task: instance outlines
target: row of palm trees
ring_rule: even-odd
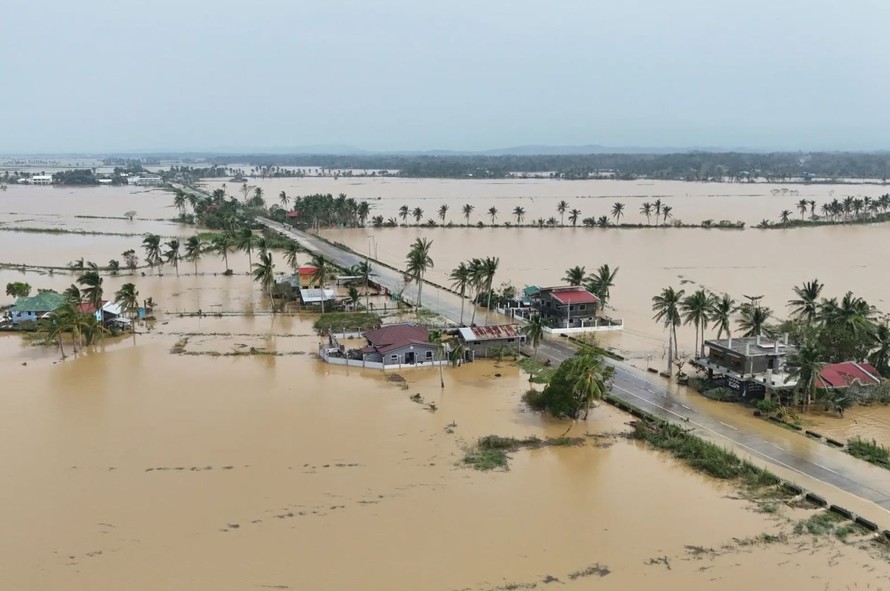
[[[532,225],[543,227],[565,226],[566,214],[572,227],[576,227],[579,222],[586,226],[609,226],[609,216],[617,224],[625,214],[625,204],[617,201],[611,206],[610,215],[597,218],[581,218],[582,211],[576,208],[569,209],[569,204],[563,199],[557,204],[556,212],[561,218],[551,217],[546,220],[542,217],[533,221]],[[647,224],[651,226],[651,219],[654,214],[656,226],[661,219],[662,224],[672,217],[672,207],[663,203],[660,198],[653,203],[644,203],[639,212],[647,218]],[[407,225],[409,217],[413,219],[416,225],[421,225],[425,215],[424,210],[419,206],[412,209],[407,205],[402,205],[399,209],[398,217],[403,225]],[[448,204],[442,204],[437,211],[439,224],[430,218],[425,224],[430,226],[445,225],[449,209]],[[374,216],[371,220],[374,227],[394,227],[400,224],[396,217],[385,221],[383,216]],[[511,212],[516,224],[521,225],[526,217],[526,209],[517,205]],[[464,204],[460,210],[466,226],[470,226],[470,217],[476,208],[471,204]],[[492,226],[496,224],[500,211],[493,205],[485,213]]]
[[[614,285],[615,279],[619,270],[619,266],[612,270],[608,264],[603,264],[593,273],[587,274],[585,266],[577,266],[567,269],[562,280],[573,286],[583,286],[589,291],[599,298],[603,308],[605,308],[610,298],[610,290]]]
[[[466,262],[462,262],[450,272],[449,277],[452,282],[452,288],[459,292],[461,299],[460,325],[463,325],[465,299],[468,291],[472,294],[471,301],[477,303],[483,293],[487,293],[487,308],[491,307],[492,286],[499,264],[499,257],[487,257],[483,258],[473,258]],[[474,304],[471,323],[475,323],[476,307]]]
[[[250,228],[243,227],[236,230],[228,230],[216,234],[208,241],[197,235],[190,237],[183,243],[175,237],[163,243],[160,236],[153,234],[146,235],[142,243],[145,254],[145,260],[150,268],[159,268],[166,264],[172,264],[178,277],[180,261],[192,262],[197,275],[198,262],[204,254],[213,253],[221,257],[225,264],[227,274],[231,272],[227,255],[240,250],[248,255],[250,270],[254,268],[252,258],[253,252],[259,252],[261,256],[268,253],[269,247],[265,238],[261,235],[254,234]],[[299,266],[299,254],[303,251],[296,242],[289,242],[285,248],[284,256],[288,265],[296,272]]]
[[[817,204],[815,200],[800,199],[796,205],[796,209],[800,216],[800,221],[804,222],[809,213],[809,220],[816,221],[823,220],[838,223],[846,223],[866,220],[876,218],[890,212],[890,194],[885,194],[877,198],[848,196],[841,200],[835,198],[831,201],[822,203],[819,208],[821,216],[816,214]],[[783,226],[790,224],[793,220],[793,214],[791,210],[785,209],[780,213],[779,220]],[[765,226],[770,225],[768,220],[764,220],[760,225]]]

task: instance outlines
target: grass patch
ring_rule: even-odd
[[[535,436],[531,436],[524,439],[519,439],[494,435],[489,435],[477,439],[476,443],[467,450],[463,459],[464,464],[481,471],[485,471],[501,469],[505,471],[509,469],[509,454],[524,449],[534,449],[552,446],[564,447],[584,445],[584,438],[561,437],[549,439],[541,439]]]
[[[814,535],[825,535],[830,534],[835,531],[837,524],[846,519],[842,516],[830,511],[825,510],[797,523],[794,529],[795,534],[803,534],[808,533]]]
[[[855,457],[885,468],[890,469],[890,449],[879,444],[873,438],[870,442],[857,437],[847,441],[846,452]]]
[[[530,375],[530,381],[534,383],[545,384],[549,383],[557,369],[556,367],[548,366],[545,363],[530,357],[525,357],[516,364],[524,371]]]
[[[361,312],[338,312],[324,314],[314,322],[314,329],[320,334],[353,331],[361,332],[375,328],[381,325],[381,318],[377,313]]]
[[[719,479],[738,480],[748,488],[757,489],[776,486],[781,482],[775,475],[740,458],[732,452],[709,442],[705,441],[679,426],[661,421],[648,422],[634,421],[631,438],[642,440],[659,449],[667,451],[694,469]]]

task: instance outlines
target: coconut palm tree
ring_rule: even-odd
[[[601,228],[606,228],[609,224],[608,217],[604,215],[605,216],[600,216],[596,221],[596,225]]]
[[[284,255],[287,265],[293,270],[294,274],[298,273],[299,265],[299,254],[302,250],[299,244],[290,240],[284,250]]]
[[[441,205],[438,211],[438,215],[441,220],[442,224],[445,225],[446,216],[449,208],[447,204],[442,204],[444,205]]]
[[[235,236],[235,244],[236,248],[243,251],[248,254],[249,260],[249,267],[253,269],[252,257],[252,253],[256,245],[256,239],[251,229],[247,227],[242,227]]]
[[[537,359],[538,348],[542,339],[544,338],[544,328],[548,325],[540,314],[535,314],[522,329],[527,341],[532,345],[534,352],[534,359]]]
[[[586,278],[586,274],[585,267],[581,266],[576,266],[566,270],[565,275],[562,280],[566,282],[571,286],[579,286],[583,284]]]
[[[460,295],[461,301],[460,324],[463,325],[465,297],[466,290],[470,287],[471,277],[469,268],[465,262],[462,262],[450,272],[449,277],[452,281],[452,288],[458,291]]]
[[[198,261],[208,246],[197,236],[190,236],[185,243],[185,253],[184,258],[185,260],[194,262],[195,269],[195,273],[197,276],[197,267]]]
[[[868,358],[869,362],[883,375],[887,375],[890,370],[890,364],[887,363],[890,358],[890,329],[886,322],[876,325],[870,335],[871,345],[874,349],[870,354]]]
[[[289,198],[283,189],[279,194],[279,202],[284,210],[288,210],[290,202],[290,198]]]
[[[424,213],[423,209],[419,207],[416,207],[412,210],[411,214],[413,218],[414,216],[415,222],[415,223],[419,224],[422,218]]]
[[[86,272],[78,278],[77,283],[85,288],[81,292],[82,299],[89,303],[99,315],[99,319],[103,320],[102,303],[103,290],[102,286],[103,280],[98,272],[90,270]]]
[[[597,296],[600,301],[604,310],[610,298],[610,288],[614,286],[615,279],[619,270],[618,266],[612,271],[607,263],[599,267],[595,273],[588,277],[587,287],[589,291]]]
[[[704,329],[710,319],[708,315],[711,307],[710,298],[704,289],[699,289],[682,300],[680,307],[684,315],[683,321],[687,324],[694,324],[695,328],[695,351],[699,352],[700,356],[704,357]],[[701,346],[699,349],[699,335],[701,332]]]
[[[611,216],[615,219],[616,225],[620,220],[623,215],[624,209],[624,204],[620,202],[615,202],[611,209]]]
[[[588,350],[579,354],[576,358],[576,364],[575,371],[572,376],[572,390],[576,399],[577,407],[584,409],[581,419],[586,420],[588,416],[590,407],[594,400],[601,400],[606,392],[609,372],[604,365],[601,358]]]
[[[805,282],[799,286],[795,286],[793,290],[797,298],[788,301],[788,307],[792,308],[790,313],[809,325],[816,320],[819,310],[819,299],[824,286],[817,278],[809,282]]]
[[[310,265],[316,268],[312,276],[312,281],[318,285],[321,293],[321,313],[325,314],[324,305],[325,300],[324,291],[327,277],[332,270],[332,266],[326,259],[323,254],[317,254],[312,257]]]
[[[784,382],[796,381],[794,392],[797,404],[801,403],[799,396],[804,395],[803,404],[808,404],[814,399],[819,383],[819,375],[824,365],[821,359],[821,351],[815,340],[807,339],[795,352],[788,355],[786,361],[786,366],[788,373]]]
[[[644,202],[639,210],[641,214],[645,215],[647,221],[647,225],[651,225],[651,216],[653,209],[652,204],[648,202]]]
[[[465,218],[467,227],[469,224],[469,219],[474,209],[474,206],[470,204],[465,204],[462,209],[462,212]]]
[[[366,310],[369,310],[369,282],[372,272],[372,268],[367,260],[359,263],[354,267],[352,273],[357,276],[364,285],[366,300]]]
[[[235,250],[236,244],[234,238],[230,232],[224,232],[215,235],[212,240],[211,247],[218,255],[222,257],[225,263],[226,271],[228,274],[230,271],[227,255]]]
[[[430,330],[428,338],[429,342],[436,345],[436,358],[435,360],[439,362],[440,382],[440,388],[444,388],[444,380],[443,367],[441,362],[445,357],[445,346],[444,333],[440,330]]]
[[[661,209],[662,219],[662,225],[666,224],[667,220],[672,217],[672,207],[668,205],[664,205]]]
[[[718,329],[717,339],[722,338],[724,330],[729,338],[731,335],[731,318],[733,313],[737,310],[736,301],[725,293],[720,297],[712,297],[710,309],[709,313],[710,319],[714,322],[713,327]]]
[[[138,309],[138,299],[139,293],[136,289],[134,283],[124,283],[115,293],[115,303],[119,304],[123,312],[131,318],[133,317]]]
[[[516,206],[513,210],[513,214],[516,218],[517,224],[521,224],[523,220],[526,213],[525,209],[520,206]]]
[[[772,310],[759,304],[745,303],[739,308],[740,312],[740,317],[738,321],[739,327],[746,332],[742,335],[748,337],[761,335],[766,323],[772,315]]]
[[[668,287],[663,289],[660,294],[652,298],[653,303],[652,309],[655,314],[653,318],[657,321],[662,322],[669,332],[669,342],[667,366],[667,372],[669,376],[673,376],[673,358],[675,354],[677,346],[676,327],[680,325],[681,321],[680,305],[685,294],[684,290],[676,290],[672,287]]]
[[[165,261],[174,265],[176,275],[179,276],[178,269],[179,261],[183,259],[180,251],[181,245],[180,241],[174,237],[166,243],[168,250],[164,253]]]
[[[264,252],[259,255],[259,259],[258,263],[254,264],[252,273],[254,281],[259,283],[270,298],[270,303],[273,314],[275,311],[275,307],[273,293],[273,288],[275,283],[274,274],[274,265],[270,252]]]
[[[560,225],[565,226],[564,222],[565,214],[568,209],[568,204],[565,200],[561,200],[557,205],[557,212],[561,217]]]
[[[809,208],[809,201],[806,199],[801,199],[797,204],[797,208],[800,213],[801,217],[801,221],[803,221],[806,214]]]
[[[489,216],[491,221],[491,224],[494,225],[497,217],[498,211],[496,207],[493,206],[489,208],[488,213]]]
[[[655,213],[655,218],[656,216],[655,223],[657,227],[659,223],[660,214],[661,215],[663,206],[662,202],[660,198],[659,198],[654,202],[653,206]]]
[[[783,226],[787,226],[787,225],[790,221],[790,216],[791,218],[792,213],[791,211],[786,209],[781,212],[780,217],[780,221]]]
[[[491,307],[492,286],[494,278],[496,274],[499,264],[499,257],[487,257],[483,260],[482,267],[482,273],[484,277],[485,288],[487,292],[487,301],[486,306],[490,311]]]
[[[582,212],[578,209],[572,209],[569,213],[569,220],[573,227],[576,226]]]
[[[180,215],[184,215],[187,202],[186,194],[180,189],[176,189],[174,193],[173,204],[179,211]]]
[[[160,236],[153,234],[149,234],[145,236],[142,243],[146,254],[146,262],[151,267],[159,266],[162,262],[161,247],[161,241]]]
[[[399,209],[399,217],[401,218],[402,222],[402,223],[406,223],[410,210],[408,206],[406,205],[402,205]]]
[[[431,248],[432,242],[424,238],[417,238],[412,245],[406,258],[407,265],[406,270],[407,272],[417,284],[418,289],[417,294],[417,308],[419,309],[422,304],[422,290],[425,272],[435,265],[429,254]]]

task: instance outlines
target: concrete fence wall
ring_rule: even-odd
[[[330,354],[333,350],[323,347],[319,349],[319,355],[323,361],[333,365],[382,370],[412,369],[419,368],[431,368],[441,366],[445,366],[449,364],[449,360],[427,361],[415,364],[385,364],[378,362],[374,362],[352,359],[336,356]]]

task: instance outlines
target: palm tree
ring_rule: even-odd
[[[466,263],[462,262],[451,271],[449,277],[452,281],[452,287],[459,292],[461,300],[460,324],[463,326],[465,295],[467,289],[470,285],[471,278],[470,275],[470,270]]]
[[[620,220],[623,215],[624,209],[624,204],[620,202],[617,202],[613,204],[611,211],[611,216],[615,219],[616,225]]]
[[[267,293],[270,298],[270,303],[273,314],[275,311],[273,292],[273,288],[275,283],[274,274],[274,265],[270,252],[264,252],[259,255],[259,262],[253,265],[253,277],[254,281],[259,282],[262,287]]]
[[[604,228],[608,227],[609,224],[608,217],[604,215],[605,216],[600,216],[596,221],[597,226]]]
[[[739,308],[740,312],[740,317],[738,321],[739,327],[746,332],[742,335],[748,337],[761,335],[764,327],[766,323],[772,315],[772,310],[759,304],[745,303]]]
[[[469,218],[472,213],[474,209],[474,206],[470,204],[465,204],[462,209],[462,212],[466,220],[466,224],[468,227],[469,223]]]
[[[51,328],[48,337],[57,341],[57,342],[62,359],[66,357],[62,341],[62,335],[66,332],[72,329],[73,320],[78,311],[69,301],[65,305],[54,311],[51,320]],[[74,348],[76,354],[76,342]]]
[[[154,267],[160,265],[162,261],[160,236],[153,234],[147,234],[142,243],[146,254],[146,261],[150,267]]]
[[[164,253],[165,259],[167,263],[173,263],[177,277],[179,275],[178,270],[178,264],[181,259],[182,261],[182,256],[180,252],[181,245],[179,239],[174,238],[166,243],[168,248],[168,250]]]
[[[317,254],[312,257],[310,265],[316,268],[311,280],[318,285],[321,293],[321,313],[324,314],[324,309],[325,293],[324,291],[327,277],[331,270],[331,265],[325,258],[323,254]]]
[[[735,300],[725,293],[720,298],[714,297],[711,298],[711,304],[709,314],[710,318],[714,323],[712,328],[718,328],[718,339],[722,338],[724,330],[729,338],[731,335],[731,316],[737,309]]]
[[[561,220],[560,225],[564,226],[564,222],[565,214],[568,209],[568,203],[564,200],[560,200],[557,206],[557,213],[561,216]]]
[[[185,243],[185,254],[184,258],[185,260],[194,262],[195,268],[195,273],[197,276],[197,267],[198,261],[208,246],[197,236],[190,236]]]
[[[796,299],[789,300],[787,305],[792,308],[791,313],[808,324],[810,324],[816,320],[818,313],[818,302],[824,285],[820,283],[818,279],[793,287],[794,292],[797,297]]]
[[[659,223],[659,220],[662,210],[663,205],[661,199],[659,198],[654,202],[653,206],[655,213],[656,220],[655,221],[656,227]]]
[[[804,404],[808,404],[815,398],[815,394],[818,387],[820,373],[824,364],[821,360],[821,350],[815,341],[808,339],[793,353],[788,355],[786,361],[786,367],[789,371],[785,379],[786,383],[793,380],[797,382],[794,389],[796,399],[801,394],[805,394]],[[800,403],[800,398],[795,402]]]
[[[572,209],[569,213],[569,220],[573,227],[575,227],[582,212],[578,209]]]
[[[429,255],[432,242],[424,238],[417,238],[412,245],[406,258],[407,262],[406,271],[417,284],[418,288],[417,295],[417,308],[419,309],[422,304],[422,296],[423,278],[426,271],[434,266],[433,261]]]
[[[102,302],[103,290],[102,286],[103,280],[96,271],[88,271],[78,278],[77,283],[83,286],[82,294],[82,298],[92,306],[94,311],[99,314],[99,319],[103,320]]]
[[[587,287],[590,292],[595,294],[600,300],[604,310],[610,298],[610,288],[614,286],[615,279],[620,267],[616,267],[614,271],[610,269],[608,263],[600,266],[594,274],[589,277]]]
[[[664,326],[669,329],[669,343],[667,364],[668,368],[667,372],[669,376],[673,376],[673,358],[675,354],[677,344],[676,327],[681,324],[680,304],[685,294],[685,290],[676,290],[672,287],[668,287],[663,289],[660,294],[652,298],[653,303],[652,310],[656,313],[653,318],[657,321],[663,322]]]
[[[890,359],[890,327],[885,323],[876,325],[870,335],[871,340],[871,344],[874,349],[870,354],[868,359],[881,375],[887,375],[888,370],[890,370],[890,365],[888,365],[888,359]]]
[[[445,356],[445,350],[444,333],[440,330],[431,330],[428,338],[429,342],[436,345],[436,361],[439,361],[440,381],[440,388],[444,388],[444,381],[443,368],[441,362]]]
[[[809,208],[809,201],[806,199],[801,199],[797,204],[797,208],[800,213],[801,217],[801,221],[803,221],[806,214]]]
[[[279,195],[279,202],[284,210],[288,210],[290,201],[290,199],[284,190],[282,190]]]
[[[477,309],[478,297],[485,283],[485,278],[484,261],[479,258],[472,258],[468,264],[470,286],[473,291],[473,296],[471,300],[473,303],[473,310],[471,318],[471,325],[475,324],[475,317]]]
[[[447,213],[449,208],[447,204],[443,204],[439,209],[438,211],[438,215],[441,220],[443,225],[445,224],[445,221]]]
[[[513,214],[516,218],[517,224],[521,224],[524,218],[526,212],[524,208],[520,206],[516,206],[513,210]]]
[[[662,219],[662,226],[666,223],[668,219],[672,217],[672,207],[668,205],[664,205],[661,209]]]
[[[424,213],[422,208],[418,207],[415,207],[412,211],[412,215],[414,218],[416,223],[419,224],[422,218]]]
[[[232,235],[228,232],[224,232],[215,235],[212,240],[212,249],[225,260],[226,274],[230,272],[227,255],[235,250],[235,241]]]
[[[75,284],[71,284],[63,293],[63,295],[67,302],[78,304],[82,302],[83,298],[81,291]]]
[[[492,291],[492,286],[499,264],[499,257],[487,257],[483,260],[482,267],[482,271],[484,278],[485,285],[487,293],[487,300],[486,307],[490,310]]]
[[[402,205],[399,209],[399,216],[402,220],[403,223],[406,223],[409,212],[410,211],[408,206],[406,205]]]
[[[644,214],[647,220],[647,225],[651,225],[651,216],[653,208],[651,203],[645,201],[640,208],[640,214]]]
[[[298,272],[299,266],[299,259],[298,261],[299,254],[302,250],[300,246],[297,242],[289,241],[284,250],[285,261],[295,274]]]
[[[174,193],[174,197],[173,202],[174,206],[178,209],[182,216],[185,212],[185,208],[187,203],[187,199],[185,193],[180,189],[176,189]]]
[[[359,263],[353,268],[353,274],[359,277],[361,281],[364,285],[366,298],[366,310],[370,309],[369,306],[369,282],[372,272],[372,268],[367,260]]]
[[[704,354],[704,329],[710,319],[708,315],[711,307],[710,298],[704,289],[699,289],[682,300],[681,305],[681,310],[684,315],[683,321],[687,324],[694,324],[695,328],[695,349],[703,358]],[[699,349],[699,335],[701,332],[701,346]]]
[[[119,304],[123,312],[132,318],[138,309],[138,299],[139,293],[136,289],[134,283],[125,283],[115,293],[115,303]]]
[[[583,284],[586,278],[586,274],[585,267],[581,266],[576,266],[566,270],[565,275],[562,280],[566,282],[571,286],[579,286]]]
[[[498,212],[497,207],[491,206],[488,211],[488,215],[489,215],[491,220],[491,224],[494,226]]]
[[[787,226],[787,225],[790,221],[790,217],[793,213],[791,211],[786,209],[781,212],[780,217],[780,221],[783,226]]]
[[[607,389],[607,377],[608,373],[600,357],[588,350],[579,354],[576,358],[576,367],[571,379],[573,383],[572,387],[577,403],[577,408],[584,408],[583,420],[587,419],[590,407],[594,400],[601,400]]]
[[[247,227],[243,227],[236,235],[235,240],[236,244],[235,245],[238,249],[247,253],[249,258],[249,267],[253,269],[252,258],[252,253],[256,244],[256,239],[251,229]]]
[[[522,331],[528,342],[532,345],[534,352],[534,358],[537,359],[537,353],[539,344],[544,337],[544,328],[548,325],[540,314],[535,314],[522,329]]]

